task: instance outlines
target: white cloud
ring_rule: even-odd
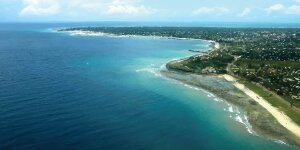
[[[124,5],[110,5],[108,8],[107,14],[118,14],[135,15],[144,15],[151,14],[155,12],[155,10],[150,8],[146,8],[146,7],[142,5],[140,6]]]
[[[130,15],[148,15],[156,12],[157,10],[154,9],[149,7],[145,7],[144,5],[138,5],[133,3],[133,1],[125,1],[115,0],[110,4],[108,5],[108,9],[106,13],[109,14],[113,14]]]
[[[94,0],[88,0],[90,1],[82,0],[69,0],[66,5],[71,8],[77,9],[79,8],[88,10],[92,10],[99,9],[103,7],[103,2]]]
[[[139,0],[112,0],[114,1],[108,0],[23,0],[23,9],[18,13],[22,16],[42,16],[59,14],[69,16],[98,16],[98,17],[105,16],[115,15],[124,16],[144,16],[152,14],[158,11],[155,9],[141,5]]]
[[[199,8],[192,13],[195,15],[222,15],[227,13],[230,11],[226,8],[216,7],[201,7]]]
[[[289,7],[288,7],[285,13],[290,14],[300,15],[300,5],[293,5]]]
[[[275,4],[266,9],[267,13],[270,14],[274,12],[276,12],[281,11],[285,9],[285,6],[281,4]]]
[[[294,0],[295,2],[300,3],[300,0]]]
[[[287,14],[298,15],[300,15],[300,5],[285,6],[282,4],[276,4],[274,5],[273,5],[266,9],[266,10],[268,14],[269,15],[276,12]]]
[[[239,17],[243,17],[249,15],[251,13],[251,9],[250,8],[246,8],[239,14],[238,15]]]
[[[22,10],[21,10],[19,14],[23,16],[32,15],[44,16],[47,15],[52,15],[56,14],[60,12],[60,6],[58,2],[59,1],[53,0],[23,0],[23,4],[24,6]]]
[[[80,16],[84,14],[89,14],[98,15],[102,13],[102,12],[105,8],[105,3],[101,1],[95,0],[88,0],[90,1],[84,0],[68,0],[70,1],[65,1],[61,4],[66,7],[64,7],[64,13],[68,16]]]

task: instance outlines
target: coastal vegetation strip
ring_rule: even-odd
[[[239,80],[238,82],[242,83],[243,84],[249,89],[254,92],[265,100],[269,103],[274,107],[278,108],[278,110],[284,113],[296,123],[299,125],[300,123],[300,115],[299,108],[294,108],[296,107],[291,108],[290,106],[291,105],[281,100],[281,97],[278,97],[271,92],[269,91],[264,90],[263,88],[254,83],[250,82],[246,80]]]
[[[233,77],[229,75],[223,75],[224,78],[228,81],[233,82],[233,86],[234,85],[250,97],[257,102],[271,113],[276,119],[279,123],[297,136],[300,137],[300,127],[292,120],[281,111],[281,109],[278,109],[274,107],[267,101],[262,97],[261,98],[260,94],[256,94],[257,90],[253,91],[252,92],[253,88],[250,89],[245,86],[245,85],[238,82],[238,80]],[[283,105],[278,105],[281,106]]]

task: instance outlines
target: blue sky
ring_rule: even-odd
[[[281,23],[294,22],[300,23],[300,0],[252,0],[250,1],[240,0],[161,0],[0,0],[0,22],[21,21],[31,22],[64,21],[176,21],[199,22],[277,22]]]

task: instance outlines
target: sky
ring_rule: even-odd
[[[293,22],[300,23],[300,0],[0,0],[0,22],[45,22],[60,21],[64,22],[73,21],[171,21],[194,22],[267,22],[286,23]]]

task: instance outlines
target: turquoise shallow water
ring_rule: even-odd
[[[71,36],[66,33],[49,32],[49,28],[68,26],[57,24],[16,24],[12,25],[2,24],[0,30],[0,149],[103,149],[108,150],[119,149],[163,149],[177,150],[210,149],[254,149],[269,150],[296,149],[287,145],[280,144],[248,132],[245,121],[241,122],[238,118],[244,118],[242,111],[209,93],[180,83],[160,75],[160,71],[165,63],[170,60],[192,55],[187,49],[198,49],[205,50],[209,47],[207,42],[194,40],[176,40],[145,37],[135,37],[127,38],[103,36]]]

